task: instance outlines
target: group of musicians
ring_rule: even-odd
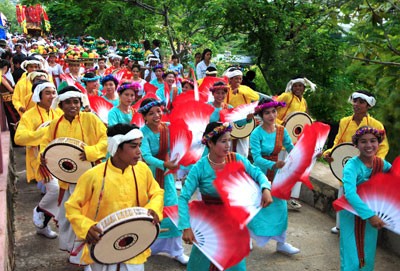
[[[307,103],[303,95],[308,86],[313,91],[316,86],[305,77],[290,79],[285,92],[275,99],[260,99],[259,94],[242,83],[243,74],[239,68],[232,67],[224,72],[227,82],[222,80],[209,89],[213,97],[209,103],[215,110],[209,126],[204,127],[203,143],[209,151],[184,174],[188,174],[179,199],[174,184],[173,174],[164,175],[166,170],[175,170],[179,167],[167,159],[170,144],[167,125],[162,120],[165,103],[172,103],[183,90],[176,87],[177,75],[171,71],[166,71],[155,62],[152,71],[163,70],[164,85],[157,90],[157,98],[143,100],[135,114],[141,114],[146,124],[141,128],[126,121],[107,127],[89,108],[87,100],[89,82],[96,82],[102,75],[89,76],[87,72],[83,81],[79,74],[80,64],[70,60],[68,76],[72,81],[64,78],[57,90],[52,77],[44,68],[42,61],[33,57],[28,59],[21,65],[26,71],[17,84],[12,99],[15,108],[21,117],[14,138],[16,144],[26,146],[27,181],[41,182],[46,187],[46,193],[33,211],[33,221],[38,234],[51,238],[59,237],[60,249],[68,251],[70,263],[86,265],[85,270],[144,270],[144,262],[152,253],[167,252],[172,257],[183,264],[188,264],[188,270],[218,270],[197,248],[193,250],[190,258],[184,254],[181,239],[190,244],[196,241],[190,226],[187,204],[198,187],[206,204],[222,204],[215,189],[211,185],[216,173],[224,168],[230,157],[245,164],[248,172],[262,186],[262,204],[264,208],[248,225],[252,238],[262,247],[271,239],[277,240],[277,251],[290,255],[298,254],[300,250],[286,242],[287,216],[287,202],[271,196],[270,191],[274,173],[284,166],[284,153],[290,152],[293,147],[292,140],[283,126],[288,116],[297,112],[308,113]],[[95,226],[99,221],[109,215],[122,209],[135,206],[146,208],[156,224],[162,221],[160,228],[164,229],[151,248],[125,263],[106,265],[94,261],[89,251],[89,244],[97,244],[101,239],[102,229]],[[382,123],[370,116],[367,111],[377,103],[374,96],[366,91],[355,91],[349,99],[355,113],[341,120],[333,148],[344,142],[352,142],[353,135],[363,127],[373,127],[373,132],[363,132],[356,142],[360,142],[368,134],[381,134],[376,156],[384,159],[389,149],[387,140],[380,131],[385,131]],[[97,165],[72,182],[59,181],[51,175],[47,166],[53,159],[44,156],[46,148],[61,138],[72,138],[81,141],[79,160],[93,162]],[[259,104],[254,113],[249,115],[244,123],[249,122],[256,114],[262,122],[251,134],[242,138],[231,140],[230,134],[232,127],[220,122],[219,113],[222,109],[238,107],[259,100]],[[105,70],[105,74],[115,74],[113,70],[123,71],[120,81],[137,82],[140,86],[133,89],[133,94],[144,96],[144,80],[140,79],[140,67],[134,64],[130,67],[120,68],[120,57],[115,57],[110,68]],[[179,201],[180,220],[178,227],[162,215],[163,206],[177,205]],[[295,185],[289,205],[296,209],[302,208],[298,200],[301,186]],[[227,270],[247,270],[244,260]],[[58,234],[48,225],[53,217],[58,223]],[[323,152],[323,158],[331,162],[330,149]],[[210,66],[205,74],[216,76],[216,69]],[[353,270],[343,264],[347,255],[342,255],[342,270]],[[339,218],[336,225],[332,230],[333,234],[340,231]],[[254,166],[248,160],[250,150],[254,161]],[[119,94],[137,84],[128,84]],[[99,89],[89,95],[102,95]],[[107,81],[118,83],[115,76]],[[386,163],[383,170],[387,171],[390,166]],[[83,93],[77,84],[87,91]],[[167,110],[176,110],[172,105]],[[207,202],[211,196],[215,201]],[[190,85],[193,90],[193,82],[189,80]],[[360,146],[360,153],[365,155]]]

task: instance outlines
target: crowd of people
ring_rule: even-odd
[[[190,245],[197,242],[191,227],[189,205],[197,189],[201,193],[197,196],[208,206],[223,204],[213,184],[216,175],[232,161],[243,163],[246,172],[260,185],[262,210],[247,225],[252,239],[261,247],[272,239],[277,242],[276,250],[287,255],[301,253],[299,249],[287,242],[288,206],[300,211],[300,183],[292,189],[292,200],[288,201],[271,196],[271,184],[277,171],[285,165],[284,157],[295,147],[284,125],[286,117],[294,112],[308,112],[307,103],[303,95],[307,89],[314,90],[316,85],[302,75],[290,80],[284,92],[276,98],[263,98],[254,89],[254,71],[247,74],[247,85],[243,85],[243,70],[232,66],[221,72],[212,61],[212,51],[208,49],[195,54],[195,60],[190,67],[183,67],[177,55],[172,55],[170,62],[160,55],[160,41],[145,41],[139,45],[86,37],[80,40],[72,40],[68,43],[47,38],[29,39],[23,37],[0,41],[1,98],[13,146],[26,146],[26,180],[40,184],[44,195],[33,211],[33,220],[37,234],[51,239],[58,238],[60,249],[69,252],[69,263],[84,265],[87,271],[143,270],[147,258],[157,253],[166,253],[192,270],[218,270],[204,253],[194,246],[189,257],[184,254],[182,240]],[[384,160],[389,148],[382,123],[370,116],[367,111],[377,103],[375,97],[367,91],[361,90],[353,93],[349,99],[355,113],[342,119],[333,147],[344,142],[352,142],[361,152],[345,166],[339,197],[343,193],[360,215],[356,216],[347,211],[341,211],[332,233],[340,233],[341,270],[373,270],[377,232],[385,223],[358,197],[356,187],[380,171],[387,172],[392,165]],[[145,207],[156,225],[160,223],[161,232],[151,247],[128,261],[115,264],[102,264],[93,259],[88,246],[98,243],[102,236],[102,229],[97,226],[100,221],[111,214],[130,207]],[[201,141],[207,147],[201,158],[186,168],[168,159],[171,149],[168,115],[186,105],[179,96],[195,92],[208,77],[214,77],[208,96],[197,98],[213,108]],[[45,156],[46,149],[54,143],[65,138],[79,141],[79,160],[97,164],[75,180],[59,180],[49,172],[48,165],[54,162]],[[231,139],[232,124],[221,122],[221,111],[240,107],[259,100],[255,111],[239,122],[243,126],[257,119],[256,127],[247,137]],[[360,235],[355,236],[354,223],[358,218],[366,223],[364,248],[358,246]],[[179,224],[175,225],[163,212],[163,207],[176,206],[179,210]],[[101,112],[96,110],[99,100],[107,105],[106,117],[101,117]],[[246,270],[245,258],[227,270]],[[331,148],[320,154],[327,162],[332,162]],[[58,234],[49,224],[52,219],[57,220]],[[193,69],[195,77],[185,76],[185,69]],[[183,182],[183,187],[176,187],[176,180]],[[177,188],[182,190],[178,196]],[[252,246],[251,241],[245,245]]]

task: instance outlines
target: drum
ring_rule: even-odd
[[[334,176],[340,181],[342,181],[342,177],[344,165],[346,164],[349,159],[355,156],[359,155],[359,151],[353,144],[349,143],[343,143],[338,145],[333,149],[331,153],[331,158],[332,156],[334,162],[330,163],[330,168]]]
[[[147,209],[140,207],[133,207],[121,210],[111,214],[100,221],[97,225],[103,232],[100,241],[96,244],[90,246],[90,253],[93,260],[101,264],[114,264],[124,262],[137,256],[151,246],[159,234],[159,225],[155,225],[152,223],[153,217],[149,215]]]
[[[236,138],[234,139],[239,139],[248,137],[255,128],[256,126],[256,122],[254,118],[253,118],[251,122],[244,124],[246,125],[241,126],[237,124],[233,123],[232,128],[231,137]]]
[[[58,138],[49,143],[44,152],[44,156],[47,160],[47,164],[46,166],[50,173],[56,178],[61,181],[73,184],[77,183],[80,176],[89,169],[93,167],[95,164],[88,161],[81,161],[79,156],[84,150],[85,143],[79,140],[72,138],[65,138]]]
[[[293,144],[296,143],[299,137],[302,133],[305,125],[310,123],[311,125],[312,121],[311,117],[307,114],[303,112],[293,112],[286,117],[284,121],[284,125],[288,132],[290,137],[291,137]]]

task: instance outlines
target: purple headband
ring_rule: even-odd
[[[131,89],[135,91],[136,92],[138,92],[141,87],[142,86],[138,83],[134,82],[132,83],[128,83],[122,84],[119,88],[118,86],[117,92],[120,93],[127,89]]]
[[[272,102],[268,102],[260,105],[255,108],[255,113],[258,113],[263,111],[264,109],[274,107],[285,107],[286,105],[286,103],[284,102],[270,101]]]
[[[139,108],[137,112],[143,114],[148,111],[149,111],[149,109],[155,106],[164,106],[166,105],[165,101],[160,101],[156,100],[154,101],[153,101]]]
[[[231,132],[232,130],[232,126],[227,122],[226,122],[221,125],[216,127],[210,132],[207,134],[203,136],[201,143],[205,145],[206,145],[207,141],[214,137],[215,136],[219,134],[223,134],[227,132]]]
[[[354,145],[356,145],[358,141],[363,135],[368,134],[373,134],[377,138],[379,143],[381,143],[383,141],[385,134],[385,130],[380,130],[370,127],[366,126],[368,127],[363,127],[359,128],[356,132],[352,137],[352,141]]]

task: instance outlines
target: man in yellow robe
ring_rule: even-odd
[[[38,147],[48,128],[45,124],[62,115],[61,109],[50,109],[53,100],[57,95],[55,85],[47,81],[38,81],[34,86],[34,91],[32,99],[37,105],[24,113],[16,130],[15,139],[16,144],[26,147],[26,177],[28,182],[35,180],[45,183],[46,189],[46,193],[37,206],[33,209],[33,222],[37,229],[37,233],[48,238],[56,238],[57,234],[51,230],[48,224],[51,218],[56,216],[58,212],[57,200],[59,193],[59,188],[58,181],[53,178],[46,180],[40,173],[39,168],[40,164],[38,158]]]
[[[83,161],[95,162],[105,157],[107,150],[107,140],[106,127],[98,117],[92,113],[88,112],[80,112],[83,95],[75,86],[68,86],[59,91],[59,96],[53,102],[52,107],[54,108],[58,106],[63,110],[64,114],[59,118],[54,120],[50,123],[49,128],[42,141],[40,148],[42,154],[49,143],[55,139],[62,137],[67,137],[77,139],[85,143],[80,158]],[[62,182],[60,182],[60,198],[62,198],[58,215],[59,235],[59,243],[60,249],[70,252],[73,250],[75,236],[69,222],[65,217],[65,211],[64,204],[68,199],[75,189],[75,185]],[[79,264],[79,258],[72,255],[69,260],[72,263]],[[41,164],[44,165],[53,161],[41,158]]]
[[[97,243],[101,238],[102,230],[95,225],[106,216],[126,208],[135,207],[143,207],[148,209],[148,214],[154,217],[153,223],[158,223],[162,217],[164,191],[155,180],[150,169],[144,162],[140,161],[141,155],[140,147],[143,135],[136,125],[118,124],[108,128],[109,141],[108,150],[111,156],[107,161],[89,170],[81,176],[74,192],[65,204],[67,218],[71,223],[77,237],[86,242],[82,256],[81,262],[90,265],[92,271],[103,270],[144,270],[144,263],[151,253],[149,248],[137,256],[123,263],[108,265],[104,265],[94,262],[89,252],[88,245]]]

